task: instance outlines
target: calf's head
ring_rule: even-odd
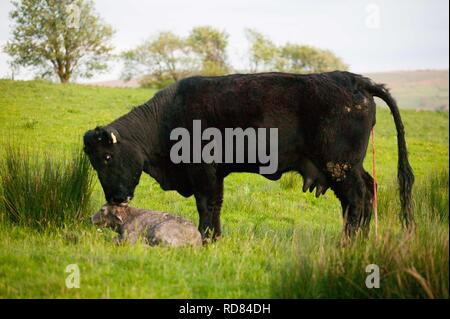
[[[98,127],[93,130],[86,132],[84,136],[84,151],[88,156],[91,164],[96,171],[104,192],[107,202],[113,204],[121,204],[128,203],[132,198],[142,172],[144,163],[143,156],[135,144],[124,138],[122,138],[117,130],[111,127]]]
[[[106,204],[97,212],[91,218],[92,223],[98,227],[107,227],[115,229],[121,225],[125,222],[127,213],[125,206],[117,206]]]

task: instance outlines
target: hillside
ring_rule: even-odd
[[[380,83],[384,83],[390,88],[392,93],[398,101],[399,107],[404,108],[409,108],[419,110],[434,110],[449,111],[449,70],[436,71],[432,70],[424,70],[422,71],[407,71],[376,73],[369,73],[365,75]]]

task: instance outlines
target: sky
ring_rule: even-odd
[[[429,69],[449,69],[449,0],[318,0],[314,1],[292,0],[173,0],[154,1],[133,0],[94,0],[96,10],[105,21],[113,26],[116,32],[113,39],[116,53],[134,47],[157,32],[169,30],[185,37],[194,26],[209,25],[225,31],[229,34],[228,58],[235,68],[244,69],[248,67],[248,59],[246,55],[248,44],[244,31],[247,28],[255,29],[271,38],[276,44],[281,45],[288,42],[310,45],[331,50],[340,57],[349,65],[351,71],[361,73],[406,70]],[[10,38],[12,23],[8,16],[12,6],[9,0],[0,0],[0,47]],[[119,79],[121,66],[117,65],[111,67],[107,73],[97,75],[88,82]],[[0,77],[9,77],[8,56],[0,51]],[[30,78],[29,72],[21,72],[18,78]]]

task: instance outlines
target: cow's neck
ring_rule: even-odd
[[[146,165],[153,165],[153,163],[157,163],[164,154],[160,140],[160,127],[161,121],[160,117],[163,110],[171,100],[173,89],[171,87],[157,93],[154,97],[144,104],[135,108],[127,114],[121,117],[109,125],[117,129],[120,135],[124,137],[128,141],[134,144],[135,147],[139,149],[144,156]]]

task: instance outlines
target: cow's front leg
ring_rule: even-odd
[[[199,215],[199,230],[201,234],[204,241],[205,242],[218,239],[221,235],[220,213],[223,197],[223,184],[221,184],[220,187],[214,187],[209,194],[195,194],[197,208]]]
[[[199,230],[201,233],[204,242],[209,240],[218,238],[221,234],[220,225],[220,210],[222,202],[223,192],[223,178],[219,177],[215,168],[213,165],[206,165],[192,165],[190,171],[190,176],[191,182],[194,187],[194,194],[199,215]]]
[[[197,209],[199,216],[199,224],[198,228],[201,234],[202,238],[204,242],[211,238],[212,232],[214,228],[213,225],[213,212],[214,208],[212,198],[205,194],[195,194],[196,203]]]
[[[221,236],[221,224],[220,217],[221,209],[223,201],[223,179],[218,179],[216,184],[214,196],[213,211],[212,221],[213,227],[213,239],[219,239]]]

